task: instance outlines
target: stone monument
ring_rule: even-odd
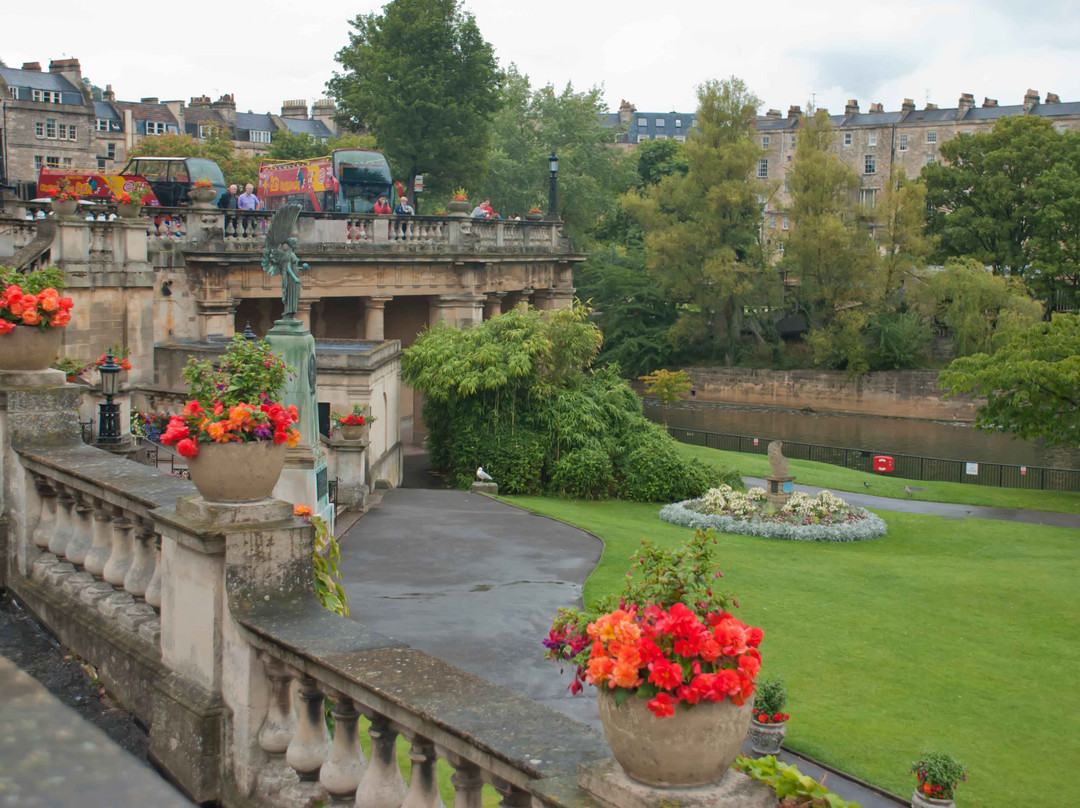
[[[767,454],[770,465],[770,475],[766,477],[767,485],[766,500],[776,508],[782,507],[790,498],[793,492],[793,482],[796,478],[788,473],[789,460],[782,454],[782,441],[773,441],[768,445]]]
[[[314,339],[309,330],[296,316],[302,284],[299,273],[308,269],[308,265],[300,261],[294,250],[297,241],[292,235],[300,210],[299,205],[285,205],[276,212],[267,231],[262,261],[263,268],[269,275],[281,277],[284,311],[281,319],[275,322],[266,337],[273,351],[298,372],[286,387],[283,399],[285,405],[296,405],[299,416],[298,429],[301,436],[299,444],[287,451],[285,467],[273,493],[274,498],[307,505],[333,529],[333,508],[329,500],[328,467],[318,428],[317,372]]]

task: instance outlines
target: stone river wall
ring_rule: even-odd
[[[794,409],[812,408],[817,411],[832,411],[884,416],[973,421],[978,401],[964,397],[945,400],[937,385],[937,371],[893,371],[869,373],[853,378],[841,371],[796,370],[790,371],[713,367],[708,368],[688,367],[694,389],[693,400]]]

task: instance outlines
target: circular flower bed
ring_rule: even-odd
[[[660,511],[660,519],[677,525],[704,529],[713,528],[725,533],[804,541],[860,541],[884,536],[888,528],[882,519],[862,508],[848,505],[844,500],[823,489],[816,497],[803,493],[794,493],[784,506],[777,509],[767,503],[765,489],[754,487],[744,494],[723,485],[709,490],[703,498],[666,505]]]

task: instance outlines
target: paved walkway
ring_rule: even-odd
[[[479,495],[459,491],[426,489],[390,489],[373,509],[342,536],[341,567],[352,616],[379,631],[450,662],[595,727],[599,727],[595,697],[568,695],[569,670],[560,677],[555,666],[543,660],[541,642],[550,627],[550,619],[560,606],[579,605],[583,583],[600,558],[602,542],[586,532]],[[895,808],[899,803],[838,774],[827,774],[827,786],[846,799],[858,801],[864,808]],[[820,779],[824,770],[785,752],[780,758],[799,764],[800,771]]]
[[[1052,512],[981,506],[976,505],[930,502],[912,499],[900,499],[876,496],[857,492],[847,492],[829,488],[850,504],[864,507],[908,513],[935,515],[951,519],[980,518],[1080,529],[1080,515]],[[743,481],[748,487],[755,486],[765,487],[766,482],[763,478],[743,477]],[[796,485],[795,490],[816,495],[821,490],[820,486]]]

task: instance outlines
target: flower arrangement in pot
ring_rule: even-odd
[[[538,200],[533,203],[528,210],[526,215],[526,219],[535,221],[541,219],[543,215],[542,206],[542,202]]]
[[[63,296],[65,274],[57,268],[45,268],[27,273],[20,273],[13,269],[0,267],[0,370],[47,370],[57,357],[62,339],[61,329],[69,323],[74,303],[70,297]]]
[[[130,354],[130,347],[117,343],[110,348],[114,360],[124,370],[129,372],[132,368],[129,358]],[[102,355],[95,360],[95,364],[98,368],[107,363],[107,353]]]
[[[370,416],[365,405],[354,404],[351,411],[344,415],[335,411],[331,413],[332,427],[340,428],[342,438],[346,440],[360,440],[365,437],[368,426],[376,420],[374,416]]]
[[[173,415],[160,442],[176,447],[177,452],[188,459],[191,479],[205,499],[222,502],[244,502],[260,500],[270,496],[284,465],[285,448],[297,445],[301,435],[293,425],[299,420],[295,406],[284,407],[278,400],[295,371],[274,354],[266,340],[250,341],[237,334],[216,368],[207,360],[190,359],[182,373],[192,396],[179,415]]]
[[[917,783],[911,802],[913,808],[929,808],[936,806],[943,808],[953,808],[956,789],[960,782],[966,781],[966,768],[947,753],[939,752],[923,752],[918,760],[911,764],[910,773],[916,775]]]
[[[74,383],[81,379],[83,373],[94,365],[81,362],[70,357],[65,356],[58,359],[50,365],[51,368],[63,371],[67,383]]]
[[[52,199],[52,207],[55,213],[59,215],[73,215],[76,211],[80,198],[77,192],[71,189],[69,181],[63,178],[58,184],[56,188],[46,188],[45,193]]]
[[[200,178],[195,180],[187,194],[189,200],[195,203],[204,205],[212,201],[217,197],[217,193],[208,179]]]
[[[662,787],[694,787],[718,781],[733,763],[749,728],[756,677],[760,669],[761,629],[748,626],[729,613],[738,603],[713,588],[721,575],[713,559],[716,535],[698,530],[692,539],[677,547],[665,550],[646,540],[631,558],[632,566],[620,595],[604,598],[587,610],[561,609],[545,642],[546,658],[577,667],[570,689],[575,694],[586,684],[597,686],[602,726],[614,756],[628,776],[647,785]]]
[[[760,755],[775,755],[779,753],[786,731],[786,722],[791,717],[782,710],[787,700],[787,693],[781,678],[777,677],[762,679],[757,682],[751,723],[748,733],[753,753]]]
[[[119,192],[112,195],[112,200],[117,206],[117,210],[120,217],[125,218],[134,218],[140,213],[143,200],[150,190],[145,187],[136,187],[129,190]]]
[[[450,201],[447,206],[450,212],[459,214],[468,213],[470,209],[468,201],[468,192],[463,188],[459,188],[453,191]]]

